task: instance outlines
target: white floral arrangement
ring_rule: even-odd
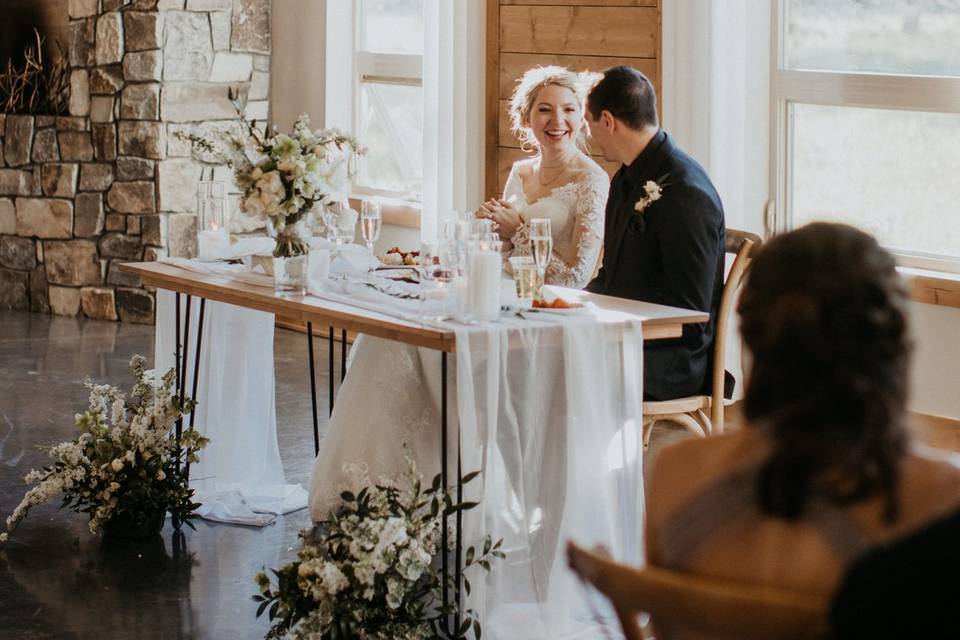
[[[23,480],[33,485],[5,523],[11,534],[32,508],[62,495],[62,507],[89,514],[89,530],[96,533],[115,516],[124,515],[135,522],[144,520],[162,510],[187,523],[198,504],[192,502],[193,493],[182,470],[184,463],[198,461],[197,453],[209,440],[192,429],[184,430],[178,443],[172,429],[177,420],[193,409],[194,403],[188,399],[180,399],[173,390],[175,373],[172,369],[158,381],[152,374],[144,369],[145,357],[136,354],[129,363],[135,380],[130,399],[115,386],[84,383],[90,391],[88,409],[75,416],[75,425],[81,431],[76,439],[49,447],[47,451],[54,463],[39,470],[31,470]],[[7,542],[8,533],[2,533],[0,542]]]
[[[439,474],[425,491],[408,453],[409,471],[403,489],[389,484],[380,484],[341,494],[344,507],[312,531],[301,532],[304,544],[295,561],[273,572],[278,581],[275,589],[265,571],[255,576],[261,592],[253,597],[259,604],[257,617],[267,612],[273,625],[266,637],[299,640],[332,640],[340,638],[362,640],[416,640],[445,637],[441,629],[445,617],[455,613],[457,604],[441,605],[443,580],[433,561],[440,551],[443,518],[474,507],[477,503],[454,504],[449,492],[442,489]],[[477,564],[489,572],[491,558],[504,558],[500,541],[494,543],[487,537],[479,554],[473,546],[466,550],[464,570]],[[472,610],[465,611],[456,637],[463,637],[472,628],[475,638],[481,638],[481,627]],[[475,472],[463,478],[465,483],[477,476]],[[464,587],[469,595],[470,583],[464,576]],[[452,570],[447,585],[453,586]]]
[[[655,181],[651,180],[646,181],[643,187],[645,195],[638,200],[633,207],[640,215],[652,204],[661,198],[664,189],[668,184],[666,181],[668,174],[666,174]]]
[[[226,134],[227,149],[220,149],[214,141],[193,133],[177,134],[230,166],[238,186],[243,192],[240,202],[242,211],[269,221],[278,235],[274,255],[287,257],[305,254],[308,249],[304,241],[285,231],[301,220],[306,212],[316,204],[327,205],[339,200],[344,186],[354,174],[355,159],[367,151],[353,136],[335,128],[311,130],[309,117],[303,113],[296,121],[291,134],[277,133],[267,137],[256,125],[256,121],[248,122],[243,115],[243,103],[231,89],[228,96],[236,108],[243,135]]]

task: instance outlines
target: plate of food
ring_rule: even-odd
[[[397,247],[391,247],[385,254],[381,254],[378,258],[382,265],[390,267],[416,267],[419,263],[420,251],[404,251]]]
[[[559,296],[551,299],[533,299],[530,311],[566,315],[572,315],[590,313],[593,307],[590,303],[585,304],[580,302],[567,300]]]

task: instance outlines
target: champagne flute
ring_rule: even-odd
[[[379,202],[370,200],[363,200],[361,208],[361,230],[366,245],[371,254],[373,253],[374,244],[379,238],[381,230],[382,220],[381,207]]]
[[[529,224],[531,253],[537,268],[539,279],[537,297],[542,299],[542,289],[545,273],[551,257],[553,240],[552,239],[550,220],[543,218],[533,218]]]

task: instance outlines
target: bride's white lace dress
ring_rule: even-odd
[[[533,218],[548,218],[551,222],[551,229],[554,240],[553,254],[545,274],[545,283],[574,288],[583,288],[591,279],[603,244],[604,210],[608,194],[609,180],[602,171],[585,172],[577,179],[554,188],[549,195],[533,202],[528,201],[523,185],[517,163],[511,170],[504,189],[503,197],[518,209],[524,224],[511,239],[512,246],[511,255],[530,255],[529,238],[526,224]]]
[[[484,499],[483,518],[503,521],[484,528],[508,539],[518,553],[496,569],[488,584],[474,587],[485,601],[479,607],[487,613],[500,609],[499,623],[490,618],[483,635],[490,638],[595,637],[596,627],[550,626],[543,606],[582,609],[584,601],[575,584],[550,578],[564,572],[561,535],[615,547],[624,543],[640,548],[638,529],[642,510],[642,478],[621,471],[629,465],[639,466],[639,452],[610,444],[641,409],[640,378],[622,373],[642,368],[642,343],[638,326],[623,330],[618,342],[607,339],[601,327],[584,325],[537,331],[522,324],[501,332],[481,331],[457,338],[459,351],[449,364],[449,425],[475,437],[473,444],[464,441],[464,473],[484,467]],[[409,446],[421,474],[429,481],[439,470],[441,353],[363,335],[352,348],[350,365],[313,470],[309,502],[313,520],[323,520],[341,504],[340,493],[375,481],[399,479],[406,468],[403,445]],[[516,170],[512,170],[504,192],[525,219],[550,218],[555,252],[546,273],[546,283],[582,288],[592,277],[602,243],[603,218],[608,186],[606,175],[588,172],[530,204]],[[630,484],[630,498],[598,486],[605,481]],[[524,225],[513,238],[513,254],[528,252]],[[588,410],[605,427],[590,426],[583,414]],[[573,503],[582,505],[574,516],[563,508]],[[629,542],[612,530],[631,529]],[[606,456],[615,449],[621,460],[612,463]],[[593,377],[586,384],[572,382],[587,374]],[[455,397],[470,388],[463,404]],[[628,444],[636,449],[641,441],[635,437]],[[472,343],[465,353],[459,344]],[[523,630],[512,631],[521,619]],[[542,616],[523,608],[534,607]],[[612,476],[606,469],[621,469]]]

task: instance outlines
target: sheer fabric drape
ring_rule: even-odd
[[[482,501],[480,507],[466,513],[464,543],[478,544],[486,533],[503,540],[507,558],[494,564],[491,574],[468,574],[472,589],[466,604],[481,613],[486,639],[597,638],[600,624],[617,627],[611,617],[598,622],[593,616],[604,604],[591,601],[564,564],[563,542],[572,538],[586,545],[604,544],[620,561],[641,562],[643,509],[642,442],[638,432],[642,413],[642,338],[640,324],[598,324],[586,318],[551,325],[525,320],[458,329],[456,356],[449,358],[450,471],[455,472],[458,424],[464,474],[482,468],[483,474],[467,487],[466,499]],[[322,520],[339,504],[338,492],[370,481],[397,478],[404,467],[402,444],[410,446],[423,477],[430,479],[440,467],[440,353],[365,337],[360,342],[338,399],[328,436],[321,447],[311,483],[311,515]]]
[[[194,501],[202,503],[197,515],[211,520],[260,526],[272,523],[276,515],[306,507],[307,493],[299,484],[287,484],[282,465],[277,437],[273,348],[274,315],[207,300],[197,384],[196,428],[212,441],[200,454],[200,461],[191,466],[191,486],[195,491]],[[155,348],[156,369],[164,372],[175,365],[175,294],[160,289],[157,293],[157,314]],[[199,317],[199,300],[194,297],[191,307],[186,387],[187,395],[191,395]],[[186,322],[186,304],[181,302],[181,332]]]

